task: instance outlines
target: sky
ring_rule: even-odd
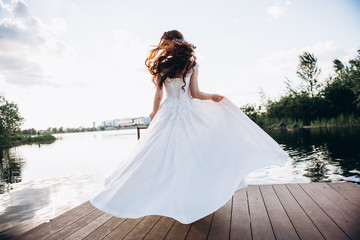
[[[249,103],[260,104],[260,91],[269,98],[275,100],[285,93],[285,77],[297,83],[296,69],[299,61],[298,56],[305,51],[314,53],[322,70],[320,78],[323,82],[332,72],[332,61],[337,58],[345,62],[356,56],[356,52],[360,47],[360,0],[293,0],[277,1],[269,0],[175,1],[143,0],[133,1],[111,0],[103,1],[81,0],[0,0],[0,93],[4,94],[5,98],[18,104],[21,115],[26,119],[22,128],[45,129],[49,127],[90,127],[95,120],[97,125],[104,120],[131,117],[148,116],[151,112],[155,89],[144,63],[149,50],[157,44],[165,31],[176,29],[182,32],[186,40],[196,46],[196,54],[199,67],[199,86],[202,91],[221,94],[240,107]]]

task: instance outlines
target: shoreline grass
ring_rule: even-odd
[[[1,136],[0,134],[0,146],[1,148],[12,147],[21,145],[32,144],[48,144],[52,143],[57,140],[55,139],[57,138],[50,134],[43,134],[36,136],[27,136],[19,134],[12,134],[9,136]]]
[[[282,129],[305,128],[310,128],[333,127],[360,127],[360,118],[353,115],[344,115],[340,114],[340,115],[334,118],[328,118],[330,119],[322,118],[318,118],[306,124],[301,120],[296,120],[289,118],[270,118],[266,116],[257,116],[252,120],[262,128]]]

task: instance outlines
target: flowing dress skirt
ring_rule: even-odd
[[[136,218],[148,215],[159,215],[171,217],[185,224],[191,223],[206,216],[220,208],[231,198],[235,191],[247,187],[244,179],[251,171],[273,165],[284,166],[288,156],[274,140],[251,120],[236,106],[225,97],[221,102],[217,103],[210,100],[196,100],[192,99],[184,106],[178,106],[170,101],[164,101],[161,105],[158,112],[130,155],[120,163],[111,176],[106,179],[105,189],[91,199],[91,203],[99,209],[114,216],[124,218]]]

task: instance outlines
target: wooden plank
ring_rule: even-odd
[[[130,240],[133,239],[143,239],[145,236],[159,220],[160,218],[160,216],[156,215],[149,215],[151,216],[146,216],[139,224],[128,233],[124,239]]]
[[[336,183],[330,183],[332,184],[345,186],[346,189],[352,190],[353,193],[358,195],[359,197],[360,195],[360,185],[359,187],[356,183],[350,182],[340,182]]]
[[[360,186],[357,185],[357,184],[350,182],[330,182],[332,183],[327,183],[333,186],[341,187],[341,188],[346,190],[347,192],[352,194],[353,195],[359,197],[360,195]]]
[[[246,188],[244,188],[234,193],[233,197],[232,214],[232,215],[230,238],[231,239],[248,240],[252,239],[251,235],[251,231],[249,213],[249,209],[247,197]]]
[[[281,203],[284,208],[296,231],[300,239],[311,239],[313,240],[324,239],[323,237],[316,227],[289,191],[285,184],[274,184],[272,186]]]
[[[311,184],[299,184],[302,189],[306,192],[331,219],[336,223],[349,238],[354,239],[360,239],[360,225],[347,214],[324,195],[317,188]]]
[[[182,224],[174,219],[162,216],[148,216],[144,218],[132,219],[116,218],[100,211],[91,205],[89,201],[82,204],[60,215],[49,222],[40,225],[21,235],[15,239],[88,239],[120,239],[124,238],[131,239],[187,239],[275,239],[315,239],[360,239],[360,188],[352,183],[309,183],[307,184],[283,184],[255,186],[251,185],[246,188],[236,192],[230,201],[215,212],[191,224]]]
[[[54,240],[63,239],[67,237],[86,225],[103,214],[103,212],[97,209],[82,218],[76,221],[64,228],[47,238],[45,239],[50,240]]]
[[[50,220],[50,222],[55,223],[63,219],[70,217],[76,212],[78,212],[85,208],[91,208],[92,206],[90,202],[91,201],[87,201],[83,203],[71,209],[70,209],[62,214],[58,216],[57,216]]]
[[[267,239],[275,239],[274,233],[272,228],[268,214],[264,204],[264,202],[260,192],[259,186],[255,185],[250,185],[247,187],[249,206],[250,212],[251,226],[253,239],[257,240],[258,239],[264,240]]]
[[[198,240],[207,239],[207,238],[214,214],[215,213],[213,213],[191,224],[191,226],[187,236],[186,235],[186,239],[193,240]]]
[[[324,182],[319,182],[317,183],[310,183],[311,185],[315,187],[323,194],[327,197],[335,204],[344,211],[356,221],[360,224],[360,207],[359,207],[355,205],[341,194],[338,192],[328,184]]]
[[[13,239],[14,240],[27,240],[34,239],[33,236],[39,235],[49,226],[49,222],[45,222],[26,232],[25,232],[18,236]]]
[[[304,210],[315,225],[326,239],[332,239],[336,240],[341,239],[349,239],[345,234],[327,215],[304,191],[298,184],[286,184],[287,187],[297,201]]]
[[[291,239],[299,239],[299,238],[291,222],[275,192],[271,185],[260,185],[261,194],[264,200],[265,204],[272,226],[276,237],[276,239],[282,239],[286,240]]]
[[[112,231],[104,238],[102,239],[112,239],[117,240],[122,238],[128,234],[132,229],[144,219],[144,217],[142,217],[140,218],[134,219],[126,218],[124,222],[117,227]]]
[[[32,239],[37,236],[39,236],[40,233],[45,231],[49,228],[49,224],[51,225],[55,224],[61,220],[62,220],[71,216],[72,214],[77,212],[89,206],[91,202],[87,201],[76,207],[67,211],[64,213],[52,219],[48,222],[43,223],[40,225],[26,232],[15,238],[16,239]]]
[[[356,188],[360,188],[359,187],[352,183],[330,183],[332,184],[328,184],[347,199],[357,206],[360,207],[360,197],[359,190]]]
[[[123,218],[112,217],[112,218],[94,231],[89,234],[85,239],[88,240],[95,240],[102,239],[105,237],[117,227],[127,219]]]
[[[167,234],[172,226],[174,225],[175,221],[174,219],[168,217],[162,216],[160,219],[147,235],[146,235],[144,239],[147,240],[153,240],[164,239]],[[184,239],[185,235],[184,237],[181,239]]]
[[[190,229],[191,225],[192,224],[183,224],[177,221],[175,221],[174,225],[173,225],[168,233],[164,239],[167,240],[184,240],[188,233]]]
[[[95,208],[88,202],[87,202],[75,208],[70,210],[49,222],[41,225],[21,235],[17,238],[15,239],[33,239],[42,240],[66,227],[81,218],[95,210]]]
[[[77,231],[72,234],[66,238],[64,239],[83,239],[102,225],[112,218],[112,216],[108,214],[104,213],[103,214],[88,224],[81,228]]]
[[[357,184],[350,182],[332,182],[327,184],[339,187],[345,190],[349,193],[350,193],[355,196],[360,196],[360,186],[357,185]]]
[[[228,202],[215,212],[209,233],[208,239],[210,240],[215,239],[213,240],[222,239],[229,239],[230,227],[231,215],[232,197]]]

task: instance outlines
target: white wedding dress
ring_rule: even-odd
[[[257,169],[272,165],[284,166],[288,156],[274,140],[251,120],[236,106],[226,98],[217,103],[210,100],[197,100],[192,98],[189,93],[190,78],[192,71],[186,77],[185,91],[181,88],[184,84],[182,78],[167,79],[164,84],[167,96],[145,133],[141,137],[133,151],[127,159],[123,160],[111,176],[106,179],[104,189],[89,201],[99,209],[114,216],[124,218],[136,218],[148,215],[159,215],[171,217],[185,224],[191,223],[208,215],[223,206],[237,190],[246,187],[245,176]]]

